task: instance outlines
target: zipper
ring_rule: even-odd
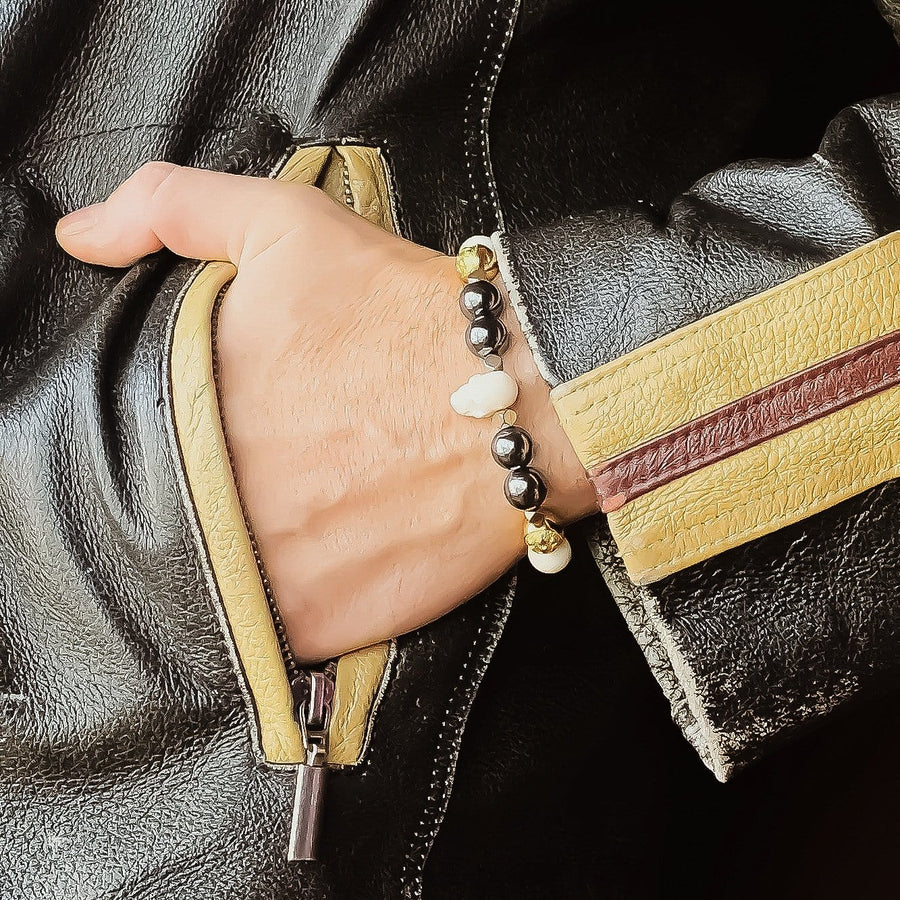
[[[298,766],[288,850],[288,861],[313,860],[317,859],[317,845],[321,822],[327,772],[328,736],[334,693],[336,662],[331,661],[324,668],[304,670],[291,681],[296,719],[300,728],[306,752],[306,760]]]
[[[264,568],[255,537],[248,521],[247,526],[251,545],[260,575],[282,658],[291,688],[294,717],[300,730],[306,757],[297,767],[292,817],[287,853],[288,862],[311,861],[317,858],[318,837],[320,832],[327,775],[328,739],[334,697],[337,660],[332,660],[317,667],[303,668],[297,660],[289,644],[283,619]]]

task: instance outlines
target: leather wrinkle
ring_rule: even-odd
[[[228,83],[228,79],[222,77],[222,72],[235,65],[230,50],[237,45],[243,45],[242,59],[252,59],[254,54],[264,54],[267,31],[265,23],[272,21],[282,0],[258,0],[255,4],[258,26],[248,34],[246,21],[238,16],[222,16],[215,19],[218,27],[213,29],[214,36],[208,45],[208,52],[204,53],[195,64],[192,74],[192,90],[184,93],[181,106],[174,111],[176,120],[212,123],[220,119],[222,106],[230,99],[222,90],[222,85]],[[167,148],[167,152],[176,158],[184,156],[189,152],[193,136],[187,129],[172,132],[173,140]]]
[[[364,10],[354,24],[353,28],[337,55],[329,63],[327,73],[323,76],[313,104],[314,109],[321,112],[327,110],[329,103],[333,102],[352,71],[365,59],[368,46],[377,41],[381,35],[392,27],[391,16],[398,17],[401,11],[386,0],[368,0]]]

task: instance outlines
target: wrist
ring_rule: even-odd
[[[550,399],[550,387],[539,372],[532,353],[502,281],[499,275],[495,282],[504,297],[502,320],[510,336],[509,346],[504,355],[504,368],[517,382],[519,390],[516,406],[517,420],[535,440],[535,464],[544,474],[549,494],[544,506],[553,519],[564,525],[597,512],[596,493],[561,424]]]

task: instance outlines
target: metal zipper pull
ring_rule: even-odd
[[[321,670],[302,671],[291,683],[295,706],[295,712],[306,750],[306,761],[298,766],[288,853],[288,861],[313,860],[317,858],[317,841],[320,828],[327,771],[328,735],[334,691],[334,663]]]

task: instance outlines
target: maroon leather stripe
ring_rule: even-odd
[[[831,358],[735,401],[614,458],[587,472],[594,483],[603,512],[611,512],[627,502],[679,478],[885,390],[900,384],[900,334],[898,330]]]

